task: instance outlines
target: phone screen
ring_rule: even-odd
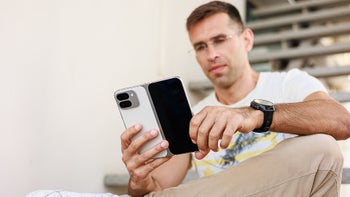
[[[179,78],[172,78],[164,81],[151,83],[148,87],[152,100],[153,104],[158,116],[159,121],[162,127],[165,138],[169,141],[169,150],[174,154],[179,154],[189,152],[197,151],[198,149],[197,145],[192,143],[189,134],[189,124],[192,117],[192,113],[189,105],[187,99],[186,95],[183,88],[182,83]]]

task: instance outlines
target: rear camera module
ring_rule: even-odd
[[[122,92],[120,92],[117,94],[115,94],[115,99],[117,102],[120,108],[120,109],[127,110],[134,108],[139,106],[139,102],[138,97],[135,91],[133,90],[126,90]]]

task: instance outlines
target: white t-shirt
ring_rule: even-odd
[[[320,81],[304,72],[297,69],[293,69],[287,72],[262,72],[259,77],[257,85],[247,96],[235,104],[229,105],[225,105],[219,102],[216,97],[214,92],[212,93],[197,104],[192,109],[195,114],[206,106],[213,106],[240,107],[249,106],[251,101],[254,99],[262,99],[270,101],[276,104],[279,103],[290,103],[303,101],[307,96],[314,92],[321,91],[327,92],[325,88]],[[210,151],[210,152],[206,157],[201,160],[194,159],[194,163],[197,169],[199,176],[205,176],[213,174],[254,156],[255,156],[272,148],[281,141],[287,138],[295,136],[295,135],[274,132],[258,133],[251,132],[247,134],[244,134],[237,132],[233,137],[228,149],[221,149],[217,152]]]

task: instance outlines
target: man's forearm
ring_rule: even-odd
[[[275,107],[276,110],[274,115],[272,124],[270,128],[271,130],[276,131],[295,134],[301,135],[305,135],[317,133],[323,133],[328,134],[339,140],[346,139],[350,136],[350,116],[348,111],[340,104],[333,100],[329,99],[315,99],[313,100],[308,100],[303,102],[286,104],[276,104]]]

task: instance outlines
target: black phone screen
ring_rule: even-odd
[[[155,109],[165,137],[169,143],[169,149],[171,153],[175,154],[179,154],[189,152],[197,151],[198,149],[197,145],[192,143],[189,134],[189,124],[192,117],[192,113],[186,97],[182,83],[177,77],[149,84],[148,88]]]

